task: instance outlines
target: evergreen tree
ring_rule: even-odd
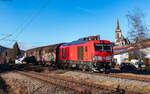
[[[21,54],[17,41],[13,46],[13,55],[14,59],[15,59],[21,55]]]

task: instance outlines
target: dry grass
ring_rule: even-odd
[[[150,75],[141,75],[143,74],[139,75],[131,73],[117,73],[120,75],[129,76],[142,77],[146,78],[150,78]]]
[[[64,77],[68,77],[68,78],[72,76],[69,74],[65,74],[59,73],[61,74],[55,74],[58,76]]]
[[[150,86],[145,86],[143,87],[137,83],[136,82],[130,85],[124,84],[125,83],[120,83],[116,81],[112,82],[113,81],[97,81],[93,83],[100,84],[108,86],[112,86],[117,88],[118,84],[120,87],[120,88],[129,89],[127,90],[132,90],[145,93],[150,94]]]
[[[150,94],[150,86],[145,86],[143,87],[141,86],[136,82],[131,85],[123,84],[125,83],[120,83],[116,81],[112,82],[113,81],[105,81],[107,80],[99,81],[94,81],[94,82],[89,80],[88,82],[92,82],[98,84],[109,86],[113,86],[113,87],[117,88],[118,84],[120,87],[120,88],[129,89],[127,90],[132,90],[145,93],[148,94]]]
[[[131,84],[131,85],[120,82],[119,83],[116,79],[116,81],[106,80],[105,79],[101,80],[89,79],[88,77],[84,78],[79,77],[77,76],[73,76],[69,74],[56,74],[59,76],[64,77],[73,78],[77,80],[82,81],[90,82],[103,85],[110,86],[112,86],[116,88],[117,88],[119,84],[120,88],[124,88],[130,90],[132,90],[145,93],[148,94],[150,94],[150,86],[146,86],[142,87],[139,83],[135,82]],[[127,74],[122,74],[125,75]],[[131,75],[133,74],[128,74]],[[144,77],[146,77],[145,75]]]

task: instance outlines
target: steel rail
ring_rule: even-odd
[[[60,86],[66,88],[71,89],[77,92],[87,94],[99,94],[93,90],[92,90],[85,88],[80,88],[73,85],[65,84],[61,83],[57,81],[50,80],[41,78],[42,77],[32,75],[32,74],[27,73],[18,71],[15,72],[18,73],[22,75],[23,75],[36,79],[46,82],[50,83],[51,84]]]
[[[150,78],[142,77],[133,76],[129,75],[123,75],[115,73],[103,74],[105,73],[97,73],[85,71],[76,70],[74,71],[83,73],[96,75],[101,76],[106,76],[111,77],[124,79],[133,80],[141,81],[146,82],[150,82]]]
[[[84,80],[81,81],[69,78],[67,78],[61,77],[57,75],[58,76],[54,75],[41,73],[33,72],[31,72],[32,74],[41,75],[46,77],[50,77],[56,79],[62,80],[75,83],[87,86],[101,89],[107,90],[113,92],[115,92],[121,94],[143,94],[139,92],[138,92],[125,89],[117,88],[116,88],[109,86],[97,84],[91,82],[83,81]]]

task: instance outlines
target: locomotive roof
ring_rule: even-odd
[[[63,46],[66,46],[78,44],[86,43],[87,41],[82,38],[81,39],[67,43],[63,44]]]
[[[67,43],[63,44],[63,46],[67,46],[71,45],[82,44],[88,42],[88,40],[86,40],[83,38],[81,38],[81,39]],[[99,40],[102,41],[108,41],[106,40]],[[91,41],[92,41],[92,40],[91,39]],[[94,40],[93,39],[93,41],[94,41]]]

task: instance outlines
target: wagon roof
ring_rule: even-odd
[[[55,48],[62,44],[64,43],[58,43],[60,44],[56,44],[45,46],[40,46],[42,47],[33,48],[26,51],[30,51],[42,49],[49,49],[47,48],[53,49],[57,49]]]

